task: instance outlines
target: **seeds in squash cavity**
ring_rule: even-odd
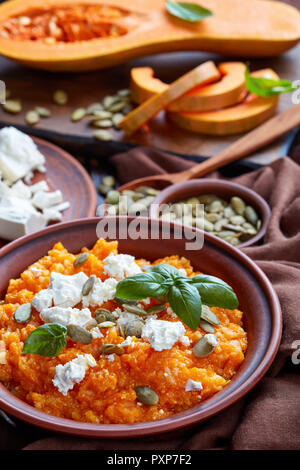
[[[78,325],[73,324],[69,324],[67,327],[67,333],[68,335],[72,340],[81,344],[90,344],[92,341],[92,334],[86,329]]]
[[[82,288],[82,296],[87,296],[92,290],[94,286],[96,280],[96,276],[95,275],[91,275],[87,281],[85,283]]]
[[[137,386],[136,385],[135,390],[137,397],[137,399],[142,403],[146,405],[152,406],[157,404],[159,400],[159,398],[156,392],[150,388],[145,386]]]
[[[112,136],[110,132],[103,129],[96,130],[98,131],[93,132],[93,137],[98,140],[103,141],[108,141],[112,140]]]
[[[204,320],[200,320],[199,322],[199,326],[207,333],[214,333],[214,328],[211,324]]]
[[[81,120],[86,114],[86,110],[83,108],[79,108],[75,110],[74,110],[71,115],[71,120],[75,122]]]
[[[73,264],[75,268],[80,267],[87,261],[89,257],[89,253],[87,252],[83,252],[85,253],[81,253],[75,260]]]
[[[111,321],[104,321],[106,322],[98,323],[98,327],[101,328],[110,328],[116,325],[116,323]]]
[[[114,177],[109,175],[106,176],[102,178],[104,179],[102,181],[103,185],[107,186],[108,187],[113,187],[115,185],[116,181]]]
[[[30,303],[20,305],[15,311],[14,314],[14,318],[16,322],[20,323],[24,323],[30,320],[32,313],[32,307]]]
[[[115,354],[120,355],[124,354],[125,352],[124,348],[120,346],[113,344],[103,344],[100,349],[100,353],[106,354],[107,355],[115,353]]]
[[[53,94],[53,99],[56,104],[60,105],[64,105],[66,104],[68,100],[68,96],[66,92],[62,90],[56,90]]]
[[[194,346],[193,348],[193,352],[196,357],[202,358],[207,356],[212,353],[215,349],[218,343],[218,341],[217,337],[213,334],[206,334],[200,338]]]
[[[26,113],[25,118],[26,123],[30,125],[34,125],[38,123],[40,119],[39,116],[39,115],[36,111],[32,110]]]
[[[15,100],[9,99],[11,100],[6,100],[6,102],[2,105],[5,111],[6,111],[13,114],[17,114],[21,112],[22,108],[20,100]]]
[[[231,198],[230,203],[235,212],[239,215],[243,215],[244,211],[246,206],[244,202],[241,198],[235,196]]]
[[[255,210],[250,206],[248,206],[245,208],[244,215],[248,222],[255,226],[256,225],[258,220],[258,216]]]
[[[220,323],[219,319],[211,309],[205,305],[202,305],[201,320],[204,320],[209,323],[215,325],[219,325]]]
[[[51,111],[47,108],[39,106],[37,106],[36,105],[35,110],[38,114],[40,117],[45,118],[50,116],[51,115]]]
[[[140,338],[142,334],[143,326],[144,328],[144,324],[142,321],[136,320],[132,320],[134,321],[128,321],[128,322],[125,327],[124,335],[125,337],[130,336],[134,336],[138,338]]]
[[[84,328],[89,331],[93,328],[97,326],[97,322],[93,317],[92,319],[88,321],[88,322],[83,325]]]
[[[166,309],[166,305],[162,304],[157,304],[159,305],[155,305],[151,306],[145,310],[146,314],[153,314],[160,313]]]
[[[147,311],[141,308],[136,305],[134,305],[124,304],[123,306],[125,310],[136,315],[143,316],[148,315]]]

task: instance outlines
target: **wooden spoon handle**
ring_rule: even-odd
[[[220,153],[197,165],[183,172],[178,173],[174,179],[174,182],[178,182],[202,176],[221,167],[234,161],[249,155],[254,151],[268,144],[300,124],[300,103],[277,115],[261,125],[254,130],[246,134]]]

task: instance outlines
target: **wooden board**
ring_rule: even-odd
[[[126,150],[133,145],[146,145],[178,154],[210,156],[222,150],[236,140],[240,136],[217,137],[194,134],[179,128],[165,119],[164,112],[150,123],[150,131],[148,135],[141,132],[127,140],[121,131],[113,131],[113,142],[103,143],[92,138],[92,130],[88,125],[86,120],[76,123],[70,122],[70,116],[73,110],[79,107],[85,107],[94,102],[101,100],[104,96],[115,93],[119,89],[127,87],[129,83],[130,70],[133,66],[150,65],[155,69],[156,75],[167,82],[171,82],[182,74],[205,60],[212,59],[218,62],[231,59],[217,57],[211,54],[183,52],[158,55],[136,60],[115,68],[87,73],[73,73],[56,74],[33,70],[20,66],[4,58],[0,58],[0,79],[5,81],[7,87],[15,98],[21,98],[23,105],[23,112],[19,115],[12,115],[0,110],[0,126],[7,125],[14,125],[34,135],[48,139],[76,153],[84,152],[99,157]],[[283,78],[293,80],[299,79],[300,73],[300,45],[281,57],[274,59],[264,59],[252,61],[251,65],[252,69],[271,67]],[[42,120],[35,126],[29,126],[24,123],[24,113],[37,105],[49,107],[52,111],[52,117]],[[250,159],[262,164],[267,164],[280,156],[280,150],[285,140],[281,139],[258,153]],[[53,92],[57,89],[62,89],[68,92],[69,100],[66,106],[60,106],[53,104],[52,99]],[[279,111],[283,111],[292,105],[291,94],[280,96]],[[241,58],[244,62],[247,58]]]

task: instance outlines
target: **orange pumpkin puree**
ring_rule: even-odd
[[[67,337],[67,345],[56,357],[50,358],[32,354],[22,355],[23,344],[30,332],[43,323],[35,309],[29,322],[23,325],[15,322],[12,314],[20,304],[30,302],[38,291],[48,287],[50,274],[52,271],[70,275],[83,270],[87,275],[95,274],[103,280],[108,277],[104,274],[104,264],[102,260],[111,253],[117,254],[118,242],[105,242],[101,238],[94,246],[86,263],[81,268],[74,268],[73,264],[75,256],[67,251],[61,243],[57,243],[47,255],[32,265],[41,271],[38,276],[28,269],[23,272],[19,278],[10,281],[5,300],[0,306],[0,381],[15,395],[43,412],[65,418],[90,423],[112,423],[127,424],[162,419],[197,405],[223,388],[235,374],[243,361],[247,345],[247,336],[242,325],[242,313],[239,309],[231,310],[211,308],[220,320],[220,326],[214,328],[219,342],[214,352],[204,358],[197,358],[192,351],[193,344],[205,333],[200,327],[194,331],[185,326],[190,342],[188,346],[178,342],[169,350],[155,351],[147,341],[134,337],[134,347],[125,347],[125,354],[118,356],[112,361],[98,351],[103,343],[120,344],[125,339],[118,335],[117,327],[102,329],[103,337],[95,339],[88,345],[78,344]],[[57,364],[64,364],[84,353],[92,354],[97,362],[96,366],[88,369],[84,379],[64,396],[58,390],[52,382]],[[153,407],[138,403],[135,391],[137,385],[149,386],[159,395],[159,403]],[[154,264],[167,263],[179,268],[184,268],[190,277],[196,274],[187,259],[176,256],[156,260]],[[203,387],[201,391],[184,391],[188,379],[201,382]],[[181,321],[166,311],[158,315],[159,320]],[[113,301],[107,301],[102,307],[114,310],[118,305]],[[146,264],[145,260],[137,260],[138,264]],[[96,308],[90,308],[93,313]]]

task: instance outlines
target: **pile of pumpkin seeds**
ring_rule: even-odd
[[[102,101],[93,103],[86,108],[81,107],[72,111],[70,118],[73,123],[78,122],[87,117],[90,126],[94,128],[93,137],[102,141],[110,141],[112,138],[111,128],[119,129],[118,125],[125,116],[132,111],[133,107],[131,102],[129,89],[123,89],[112,95],[105,96]],[[24,117],[25,121],[28,125],[36,125],[40,120],[40,118],[45,118],[50,116],[51,112],[47,107],[37,106],[26,112]],[[18,114],[22,112],[22,103],[20,99],[12,99],[10,90],[6,90],[6,102],[1,105],[6,112],[13,114]],[[58,89],[53,93],[52,98],[53,102],[60,106],[66,105],[68,101],[68,94],[63,90]]]
[[[113,189],[109,190],[106,194],[105,205],[106,203],[105,212],[106,215],[138,215],[147,216],[151,204],[160,191],[154,188],[146,186],[141,186],[134,191],[132,190],[125,190],[121,193]]]

